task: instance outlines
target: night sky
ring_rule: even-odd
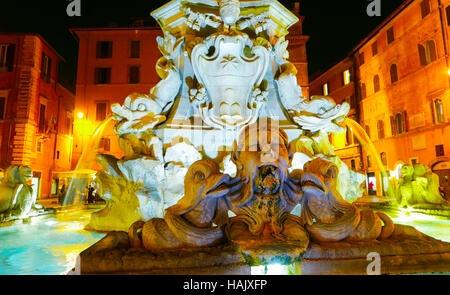
[[[115,25],[128,25],[132,17],[148,17],[150,12],[169,1],[163,0],[125,0],[121,1],[95,0],[81,0],[81,17],[69,17],[66,13],[66,8],[71,0],[38,0],[34,1],[2,0],[0,7],[0,31],[13,32],[39,33],[67,60],[60,70],[61,82],[67,87],[74,89],[76,74],[77,42],[68,29],[72,27],[89,27]],[[305,16],[304,27],[304,34],[311,36],[307,49],[310,75],[321,69],[326,69],[346,56],[351,50],[355,46],[405,0],[381,0],[381,17],[369,17],[366,12],[366,7],[372,1],[368,0],[300,0],[301,15]],[[281,0],[280,2],[290,9],[293,8],[293,0]]]

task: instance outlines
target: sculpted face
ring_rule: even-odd
[[[25,183],[32,178],[33,174],[31,169],[30,168],[25,166],[22,166],[18,168],[18,177],[19,183]]]
[[[239,144],[237,147],[237,155],[238,161],[242,168],[242,174],[250,178],[254,187],[254,191],[259,194],[270,195],[278,193],[279,190],[286,177],[286,173],[289,161],[289,153],[287,147],[287,136],[282,129],[273,128],[269,126],[258,129],[255,125],[245,129],[244,133],[240,137]]]
[[[414,173],[414,168],[412,166],[408,165],[403,165],[400,171],[401,173],[404,177],[408,176],[412,176]]]

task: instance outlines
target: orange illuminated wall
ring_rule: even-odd
[[[75,111],[75,121],[79,120],[77,115],[82,112],[83,116],[80,124],[89,128],[74,128],[74,147],[72,163],[75,166],[86,143],[90,134],[99,126],[103,119],[111,114],[111,104],[116,103],[123,104],[126,97],[133,92],[148,94],[151,88],[160,81],[155,69],[156,62],[161,57],[156,40],[156,36],[162,36],[161,29],[152,27],[140,27],[136,28],[101,28],[75,29],[71,30],[79,42],[79,48]],[[120,157],[122,153],[118,145],[117,137],[110,127],[105,130],[103,136],[107,142],[104,152]]]
[[[0,61],[0,101],[2,109],[0,123],[1,158],[0,163],[3,170],[11,165],[22,165],[31,167],[34,176],[40,178],[40,197],[48,197],[51,193],[51,184],[54,172],[70,169],[71,139],[64,141],[63,131],[64,121],[68,111],[73,111],[74,94],[57,83],[58,64],[64,60],[40,35],[34,34],[0,34],[0,47],[7,48],[8,61],[5,67]]]

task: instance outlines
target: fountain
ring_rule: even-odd
[[[30,168],[26,166],[11,166],[6,169],[5,177],[0,184],[0,223],[4,223],[21,219],[25,222],[31,217],[45,214],[54,213],[55,210],[43,208],[40,204],[36,204],[36,200],[32,193],[33,189],[32,185],[28,185],[32,176],[32,172]]]
[[[131,93],[122,105],[112,105],[114,128],[125,156],[119,159],[110,155],[97,155],[97,161],[103,169],[96,174],[98,189],[106,201],[106,208],[92,214],[87,228],[109,232],[105,237],[80,254],[80,273],[85,274],[104,273],[127,274],[250,274],[251,267],[273,265],[300,265],[302,274],[367,274],[368,256],[376,253],[383,261],[379,273],[449,272],[450,244],[431,238],[409,226],[396,224],[384,213],[360,209],[350,202],[363,195],[360,187],[364,177],[352,171],[336,156],[328,138],[329,134],[345,131],[345,124],[355,129],[357,124],[345,119],[351,107],[346,103],[338,105],[329,97],[304,98],[297,83],[295,66],[288,61],[286,37],[289,27],[299,20],[276,0],[251,1],[223,0],[184,1],[174,0],[151,13],[163,29],[164,36],[157,39],[162,56],[157,62],[156,69],[162,80],[147,94]]]

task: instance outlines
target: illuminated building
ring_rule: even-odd
[[[0,38],[0,164],[3,170],[11,165],[18,165],[29,166],[33,171],[33,192],[38,194],[39,198],[44,198],[56,193],[60,185],[58,172],[71,170],[73,109],[74,99],[73,93],[58,83],[58,64],[65,61],[40,35],[35,34],[1,33]]]
[[[354,76],[357,86],[351,87],[355,95],[352,108],[359,111],[359,121],[371,138],[385,167],[395,176],[400,164],[412,164],[419,162],[431,167],[441,177],[441,184],[450,195],[450,160],[450,97],[449,71],[450,67],[448,53],[449,47],[450,1],[432,0],[407,0],[399,7],[349,53],[348,57],[311,82],[311,93],[322,95],[324,87],[328,87],[330,96],[335,98],[339,102],[342,97],[339,86],[333,85],[331,78],[328,85],[324,86],[327,82],[325,78],[333,76],[342,80],[344,67],[339,65],[349,64],[345,67],[356,69]],[[360,157],[363,161],[364,172],[368,178],[375,179],[373,194],[382,195],[384,188],[379,169],[375,166],[373,157],[362,148]]]
[[[345,102],[349,103],[351,107],[348,117],[358,122],[359,120],[359,110],[356,102],[355,73],[354,63],[350,57],[348,57],[325,72],[318,75],[313,76],[310,85],[310,92],[312,96],[319,95],[331,96],[337,104],[341,104]],[[355,171],[362,172],[363,164],[361,156],[361,152],[359,143],[350,130],[346,132],[331,135],[331,141],[334,147],[336,155],[350,168]]]

